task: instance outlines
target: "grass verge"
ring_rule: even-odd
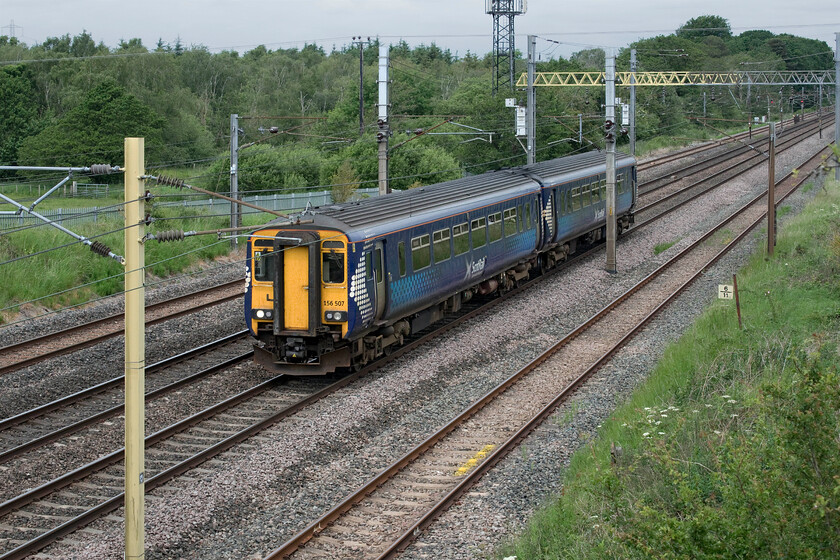
[[[840,187],[835,182],[781,232],[773,260],[756,254],[738,276],[745,328],[739,330],[733,302],[716,301],[678,342],[671,345],[649,379],[602,426],[598,438],[575,455],[566,473],[563,494],[537,514],[517,541],[501,547],[500,556],[516,556],[518,560],[541,558],[661,558],[668,559],[745,558],[840,558],[840,379],[838,373],[840,345]]]
[[[46,225],[34,227],[0,236],[0,325],[19,312],[33,307],[53,309],[84,303],[92,299],[122,292],[124,267],[114,260],[94,255],[88,247],[59,231]],[[190,270],[202,263],[228,254],[230,250],[229,240],[220,240],[212,235],[188,237],[182,242],[168,243],[148,242],[145,246],[147,272],[150,277],[164,277]],[[159,221],[146,229],[153,233],[168,230],[203,231],[229,227],[228,217],[209,217],[197,215],[189,209],[176,207],[156,210],[155,217]],[[84,223],[72,228],[74,232],[105,244],[115,254],[124,255],[124,223],[113,220],[101,220],[95,223]],[[262,224],[275,216],[267,214],[247,215],[244,221],[246,225]],[[17,304],[34,302],[23,306]]]

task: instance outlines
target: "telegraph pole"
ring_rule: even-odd
[[[126,261],[125,286],[125,476],[124,484],[125,498],[125,559],[144,559],[144,501],[145,485],[144,462],[144,424],[145,322],[144,294],[145,260],[143,238],[145,234],[143,182],[141,178],[144,174],[144,138],[125,138],[125,230],[124,234]]]
[[[767,213],[768,225],[767,250],[768,256],[772,257],[774,253],[775,239],[775,224],[776,220],[775,203],[775,148],[776,140],[775,123],[771,122],[769,132],[769,150],[768,187],[768,206]]]
[[[390,193],[388,162],[388,143],[390,134],[389,121],[389,45],[380,42],[379,49],[379,59],[378,92],[379,96],[378,111],[378,130],[377,134],[378,150],[378,174],[379,196]]]
[[[605,128],[606,158],[606,187],[607,201],[606,232],[607,236],[606,243],[606,270],[610,273],[616,273],[616,217],[615,213],[616,203],[616,176],[615,161],[616,157],[615,132],[615,52],[611,48],[606,60],[606,105]]]
[[[635,156],[636,152],[636,91],[635,82],[636,84],[635,74],[637,70],[636,49],[631,49],[630,60],[630,69],[631,73],[630,78],[630,99],[629,122],[630,147],[631,155]],[[705,102],[705,93],[704,95],[704,104]]]
[[[231,114],[230,121],[230,195],[232,199],[239,200],[238,185],[238,157],[239,145],[238,141],[239,137],[238,114]],[[230,210],[230,228],[238,228],[240,225],[241,206],[237,203],[231,201]],[[238,236],[231,236],[231,249],[236,249],[238,245]]]
[[[527,77],[528,81],[527,90],[527,165],[535,164],[535,153],[536,149],[535,142],[535,125],[536,99],[534,83],[536,60],[536,36],[532,35],[528,35],[528,60]]]

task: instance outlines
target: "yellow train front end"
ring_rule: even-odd
[[[267,227],[254,233],[249,239],[246,278],[245,316],[250,332],[255,338],[255,360],[269,370],[294,375],[323,375],[341,367],[349,367],[351,362],[350,350],[346,338],[349,329],[348,266],[348,239],[338,231],[313,229],[288,229]]]

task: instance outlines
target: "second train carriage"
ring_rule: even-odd
[[[268,368],[290,374],[319,376],[341,367],[357,367],[389,351],[407,335],[425,328],[475,295],[511,289],[535,267],[550,267],[573,252],[578,241],[597,241],[605,230],[605,159],[603,153],[589,153],[543,162],[535,165],[492,172],[355,202],[319,207],[298,216],[294,224],[274,220],[249,238],[245,315],[251,334],[256,338],[255,359]],[[635,161],[621,154],[617,159],[617,216],[621,228],[631,225],[635,199]]]

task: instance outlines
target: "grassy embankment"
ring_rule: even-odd
[[[518,541],[503,548],[503,555],[516,555],[519,560],[542,558],[600,559],[605,558],[815,558],[840,558],[840,328],[840,184],[830,184],[804,212],[781,230],[774,259],[756,254],[738,276],[744,327],[739,329],[733,301],[716,301],[681,339],[670,346],[649,379],[603,424],[596,439],[575,455],[566,474],[563,494],[537,514]],[[611,445],[622,449],[611,454]]]
[[[123,267],[114,260],[94,255],[88,247],[47,224],[0,234],[0,311],[0,325],[21,310],[14,304],[36,300],[35,306],[51,309],[82,303],[94,298],[119,293],[123,288]],[[187,238],[182,242],[166,243],[150,242],[145,245],[148,273],[154,277],[164,277],[190,270],[202,263],[228,254],[231,246],[227,240],[219,241],[213,234]],[[229,227],[229,219],[225,216],[196,217],[201,210],[185,208],[164,208],[155,210],[156,223],[146,229],[150,232],[169,230],[201,231]],[[116,254],[124,255],[123,221],[100,219],[97,223],[87,222],[65,227],[76,233],[104,243]],[[49,198],[36,208],[41,209],[119,205],[122,199],[81,199]],[[275,217],[267,214],[244,214],[244,225],[263,223]],[[175,194],[173,189],[154,188],[156,194]]]

